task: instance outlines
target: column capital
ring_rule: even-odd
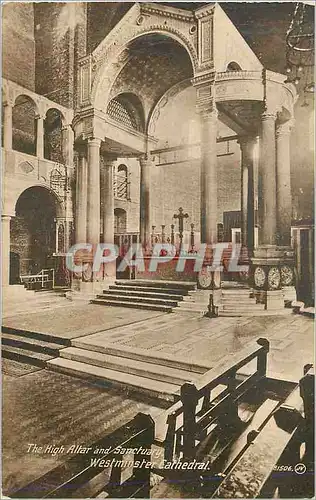
[[[13,216],[14,218],[15,214],[11,213],[13,214],[1,214],[1,221],[10,221]]]
[[[82,143],[80,145],[76,144],[75,147],[74,155],[76,155],[79,159],[86,158],[87,156],[87,149],[86,144]]]
[[[100,147],[101,145],[102,140],[101,138],[93,137],[89,137],[87,140],[87,144],[92,146]]]
[[[218,118],[218,111],[215,103],[208,103],[210,104],[204,107],[200,108],[199,109],[198,113],[199,111],[200,116],[203,121],[216,121]]]
[[[102,154],[101,159],[100,166],[101,170],[103,168],[112,167],[114,163],[117,159],[117,156],[112,155],[108,155],[104,156]]]
[[[275,121],[277,117],[277,111],[275,110],[270,109],[266,109],[262,112],[261,116],[261,120],[264,121],[272,120]]]
[[[292,119],[284,123],[281,123],[277,124],[276,131],[276,135],[277,137],[284,136],[289,136],[291,133],[292,129],[294,126],[295,121],[296,120]]]
[[[14,101],[13,99],[9,97],[5,97],[5,99],[2,104],[5,109],[5,107],[9,107],[13,108],[14,106]]]
[[[244,147],[248,146],[250,147],[254,147],[258,140],[257,136],[241,136],[237,139],[237,143],[241,146],[241,150]]]
[[[38,120],[44,120],[46,116],[46,112],[39,112],[35,115],[35,119]]]
[[[147,153],[148,154],[140,155],[138,159],[141,166],[143,166],[150,165],[154,163],[154,156]]]

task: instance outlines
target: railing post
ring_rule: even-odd
[[[269,345],[270,345],[268,340],[264,338],[259,338],[256,342],[264,348],[259,354],[257,360],[257,369],[258,373],[262,376],[266,376],[267,364],[267,355],[269,351]]]
[[[52,269],[52,287],[54,290],[55,278],[55,271],[56,270]]]
[[[155,430],[155,425],[152,417],[148,414],[138,413],[135,418],[138,430],[144,429],[145,432],[141,434],[136,447],[142,447],[143,449],[150,450],[150,453],[145,455],[140,453],[134,455],[134,461],[141,461],[145,458],[147,464],[151,464],[151,448],[154,440]],[[134,481],[136,490],[136,494],[133,495],[134,498],[150,498],[150,480],[151,466],[144,467],[134,467],[133,472]]]
[[[41,280],[42,284],[42,288],[44,288],[44,270],[41,271],[42,279]]]
[[[176,434],[176,417],[174,413],[173,413],[168,416],[167,425],[168,423],[168,425],[165,442],[165,448],[164,446],[165,455],[165,459],[168,461],[172,461],[174,457],[174,453]]]
[[[199,397],[197,389],[195,385],[191,383],[186,383],[181,386],[181,399],[183,407],[183,460],[188,461],[193,460],[195,457],[196,425],[196,409]]]

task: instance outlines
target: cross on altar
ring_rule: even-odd
[[[183,230],[184,226],[183,223],[184,219],[188,218],[189,217],[188,213],[183,213],[183,209],[181,206],[178,210],[179,213],[178,214],[174,214],[174,218],[179,220],[179,230],[180,246],[182,246],[183,234]]]

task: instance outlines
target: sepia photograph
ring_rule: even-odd
[[[287,498],[314,498],[314,329],[315,301],[314,278],[315,48],[314,1],[133,2],[119,1],[12,1],[1,2],[2,30],[1,197],[2,441],[1,498],[24,499],[153,498]]]

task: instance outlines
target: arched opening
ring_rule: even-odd
[[[120,208],[116,208],[114,211],[114,232],[117,234],[126,232],[127,226],[127,215],[125,210]]]
[[[57,201],[54,195],[48,190],[40,186],[36,186],[26,189],[19,197],[16,204],[16,217],[12,218],[10,231],[12,256],[10,274],[16,277],[17,272],[16,269],[19,260],[19,274],[21,275],[38,273],[41,269],[50,265],[50,259],[56,250],[56,234],[55,223],[57,212]]]
[[[117,173],[115,177],[114,187],[114,191],[115,197],[122,199],[129,199],[129,193],[128,170],[127,166],[124,164],[120,164],[117,169]]]
[[[62,116],[59,110],[52,108],[47,111],[46,116],[44,122],[44,157],[49,160],[56,162],[61,163],[63,162],[62,139]]]
[[[238,63],[233,61],[231,61],[227,66],[226,71],[241,71],[242,69]]]
[[[141,102],[137,96],[131,93],[122,93],[110,101],[107,108],[107,114],[116,121],[123,124],[132,129],[142,132],[144,131],[144,115],[143,108]]]
[[[12,112],[12,145],[13,149],[22,152],[32,155],[36,155],[36,108],[35,104],[31,98],[25,95],[19,95],[16,100]]]

